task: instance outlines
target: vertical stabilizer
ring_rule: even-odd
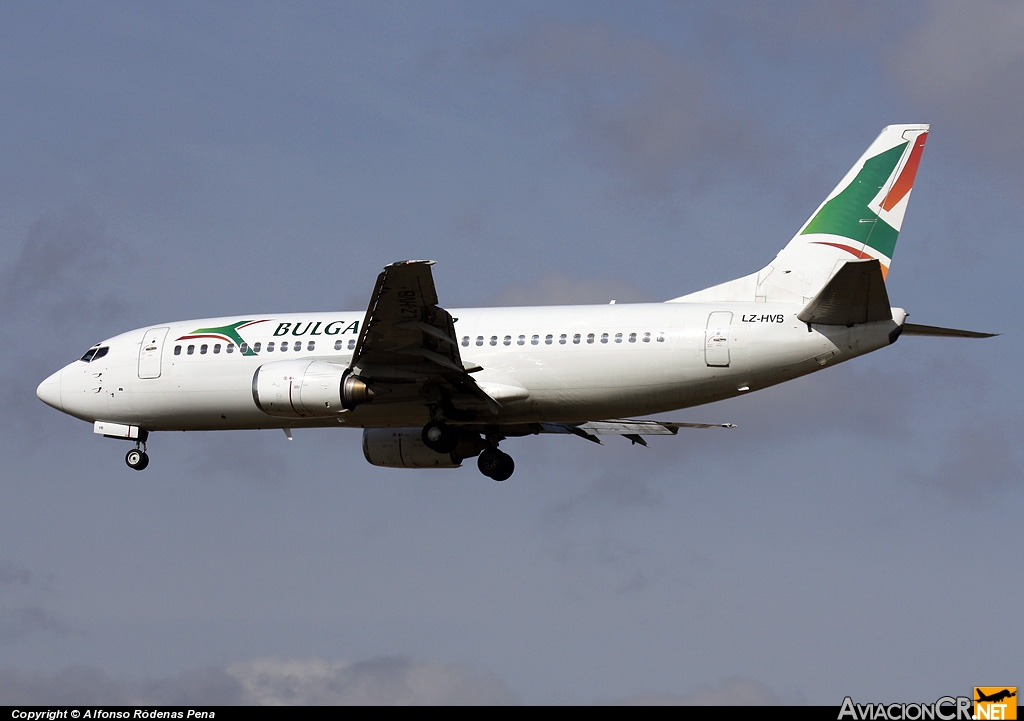
[[[758,273],[676,299],[688,301],[726,300],[806,303],[818,293],[845,262],[851,260],[879,260],[883,279],[888,272],[928,132],[929,125],[893,125],[886,127],[868,149],[772,262]]]

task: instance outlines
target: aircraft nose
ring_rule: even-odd
[[[63,370],[54,373],[44,380],[37,388],[36,394],[39,399],[48,405],[62,411],[64,410],[61,395],[61,378]]]

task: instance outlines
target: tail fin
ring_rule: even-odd
[[[847,260],[879,260],[883,279],[887,275],[929,129],[929,125],[893,125],[884,128],[879,136],[772,262],[757,273],[676,299],[680,301],[773,301],[805,303],[816,295]]]

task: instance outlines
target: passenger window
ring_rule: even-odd
[[[538,345],[540,339],[539,335],[534,334],[531,338],[531,344],[534,345]]]
[[[621,343],[623,338],[623,334],[620,332],[615,334],[615,342],[617,343]]]
[[[567,340],[567,335],[563,333],[563,334],[560,335],[559,340],[559,344],[563,344],[562,345],[566,344]]]
[[[630,333],[628,338],[628,342],[633,343],[635,343],[637,339],[637,335],[635,332],[631,332],[633,333]]]
[[[592,345],[595,341],[595,334],[590,332],[587,336],[587,343]]]
[[[468,347],[470,344],[470,337],[468,336],[463,336],[462,341],[461,343],[463,347]]]
[[[206,354],[208,350],[208,345],[203,343],[200,347],[200,354]]]
[[[601,338],[601,343],[608,343],[609,335],[608,333],[602,333]]]
[[[219,343],[214,345],[213,349],[213,353],[218,355],[221,351],[221,343],[220,345]]]
[[[307,345],[307,351],[314,351],[315,347],[315,341],[310,340]],[[296,346],[296,350],[301,350],[301,342],[297,342]]]
[[[255,353],[259,353],[261,349],[261,342],[257,342],[253,344],[252,349]]]
[[[548,333],[545,337],[545,344],[550,346],[553,342],[553,335]]]
[[[663,332],[659,332],[658,336],[657,337],[657,342],[664,342],[665,340],[665,336]]]
[[[243,342],[239,346],[239,352],[243,354],[247,353],[249,349],[248,344]]]
[[[226,353],[230,354],[234,352],[234,344],[230,343],[226,345]]]
[[[273,342],[268,342],[267,347],[267,352],[273,352],[275,347],[275,343]]]
[[[491,336],[490,338],[489,345],[492,346],[496,346],[497,344],[497,336]]]
[[[646,343],[650,342],[651,336],[650,332],[645,332],[643,336],[643,342]]]
[[[342,349],[343,345],[343,340],[338,339],[340,340],[336,340],[334,347],[334,350],[339,351]]]
[[[187,354],[189,355],[193,355],[195,351],[195,346],[191,344],[187,347]]]
[[[174,348],[174,355],[177,356],[181,354],[181,346],[177,344]]]
[[[581,341],[581,334],[577,333],[573,335],[573,344],[579,344]]]
[[[476,346],[483,346],[484,342],[484,340],[483,336],[478,336],[476,339]]]
[[[517,344],[521,346],[525,344],[525,335],[519,335],[517,340]]]
[[[356,340],[351,338],[348,342],[348,350],[354,350],[356,345]]]
[[[512,337],[510,335],[506,335],[503,340],[503,344],[506,346],[510,346],[512,341]]]
[[[288,350],[289,346],[288,341],[283,341],[285,342],[281,342],[280,349],[281,352],[285,352]],[[301,347],[301,342],[296,342],[300,349]]]

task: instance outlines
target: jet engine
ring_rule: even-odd
[[[422,428],[376,428],[363,430],[363,452],[366,459],[371,465],[393,468],[455,468],[460,466],[463,459],[478,455],[487,445],[477,433],[461,430],[455,451],[448,453],[439,453],[426,446],[422,440]]]
[[[364,381],[352,373],[350,368],[327,362],[311,360],[272,361],[258,367],[253,376],[252,391],[256,407],[270,416],[296,418],[333,416],[367,402],[373,398],[373,392]]]

